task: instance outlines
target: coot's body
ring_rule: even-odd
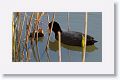
[[[34,34],[32,33],[31,32],[29,37],[30,37],[33,38],[31,37],[37,38],[37,33]],[[41,33],[38,33],[38,38],[41,37],[43,37],[45,35]]]
[[[55,37],[58,41],[58,31],[61,32],[61,42],[68,45],[75,46],[82,46],[82,37],[84,34],[80,32],[70,31],[62,31],[59,24],[56,22],[54,22],[53,25],[53,29],[52,29],[55,34]],[[86,42],[88,47],[88,45],[94,45],[95,42],[98,42],[94,40],[94,38],[88,35],[87,36],[87,42]],[[49,28],[51,28],[51,26],[52,22],[50,23],[49,24]]]
[[[81,43],[82,45],[81,41],[82,43],[82,33],[73,31],[68,31],[70,32],[62,32],[61,35],[61,42],[68,45],[75,46],[82,46]],[[93,39],[92,41],[93,37],[90,37],[88,34],[87,36],[87,45],[93,45],[94,43]],[[58,41],[58,36],[56,36],[55,37]]]
[[[44,33],[42,29],[43,28],[40,28],[36,31],[33,31],[32,34],[31,32],[29,37],[32,38],[37,38],[37,33],[38,31],[38,39],[40,37],[44,37]]]

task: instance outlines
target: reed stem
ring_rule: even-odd
[[[27,55],[26,60],[29,61],[30,61],[30,54],[28,48],[28,43],[30,34],[31,26],[32,19],[33,15],[33,12],[30,17],[29,21],[28,23],[27,16],[26,17],[26,21],[27,19],[26,23],[27,21],[26,30],[26,40],[25,44],[26,50],[26,57]],[[25,15],[27,15],[26,13]]]
[[[50,23],[49,16],[48,12],[47,14],[47,18],[48,24]]]
[[[58,32],[58,36],[59,46],[59,54],[58,52],[59,58],[59,62],[63,61],[62,60],[61,49],[61,32]]]
[[[68,31],[70,31],[70,22],[69,18],[70,20],[69,15],[69,11],[67,14],[67,26],[68,24],[67,28],[68,26]],[[70,60],[70,50],[68,48],[68,54]]]
[[[82,56],[83,54],[82,58],[82,62],[85,62],[86,48],[86,45],[87,41],[86,43],[87,39],[87,34],[88,22],[88,13],[86,11],[85,18],[85,25],[84,32],[85,36],[84,34],[85,39],[84,40],[83,52]]]
[[[14,15],[13,13],[12,20],[12,60],[15,61],[15,28],[14,19]]]
[[[19,11],[18,14],[18,28],[19,26],[18,31],[18,61],[21,61],[21,57],[20,48],[20,43],[22,32],[22,28],[21,15]]]
[[[67,15],[68,27],[68,32],[70,29],[69,18],[69,11]]]
[[[55,17],[55,13],[53,13],[52,20],[51,29],[49,33],[48,34],[47,44],[46,45],[44,53],[45,51],[48,58],[48,61],[50,61],[50,58],[48,50],[49,48],[49,43],[50,37],[52,30],[53,25]]]

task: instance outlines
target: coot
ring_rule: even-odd
[[[34,32],[30,33],[30,37],[32,38],[36,38],[37,36],[37,32],[38,30],[38,38],[41,37],[45,36],[44,35],[44,33],[42,29],[43,28],[39,28],[37,31],[32,31]]]
[[[61,29],[59,24],[57,23],[59,22],[54,21],[53,23],[53,27],[52,30],[55,34],[55,39],[58,40],[58,31],[61,32],[61,42],[68,45],[75,46],[82,46],[82,35],[85,35],[83,33],[74,31],[62,31],[62,29]],[[90,45],[95,45],[93,44],[97,42],[98,41],[94,40],[94,38],[88,35],[87,36],[87,40],[86,44],[87,46]],[[49,28],[50,30],[51,28],[51,26],[52,22],[51,22],[48,24]]]

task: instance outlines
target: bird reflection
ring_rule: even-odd
[[[43,42],[44,38],[43,37],[39,37],[38,40],[38,41]],[[33,38],[28,39],[31,41],[32,39]],[[34,38],[34,40],[35,40],[35,39]]]
[[[61,43],[61,46],[66,49],[69,50],[75,51],[79,51],[82,52],[82,47],[76,46],[71,46]],[[49,41],[49,48],[53,51],[58,51],[58,41],[57,40],[53,41],[55,42]],[[87,46],[86,48],[86,52],[92,52],[96,50],[98,48],[94,46],[96,45],[90,45],[92,46]]]
[[[37,41],[43,42],[44,38],[43,37],[41,37],[37,39],[39,40]]]

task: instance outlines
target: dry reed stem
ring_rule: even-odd
[[[28,48],[26,50],[27,57],[26,61],[29,62],[30,60],[30,54]]]
[[[25,11],[24,16],[24,18],[22,24],[22,29],[23,31],[24,23],[25,21],[27,16]],[[21,61],[24,61],[24,45],[23,48],[21,55]],[[22,31],[21,34],[22,35]],[[24,39],[23,37],[22,39]],[[22,37],[23,36],[21,36],[21,37]]]
[[[34,37],[35,38],[36,46],[36,48],[38,59],[37,61],[40,61],[40,55],[37,53],[39,53],[38,48],[38,34],[39,24],[41,17],[45,14],[42,12],[38,12],[34,13],[35,16],[34,29],[32,33],[33,37],[32,35],[31,44],[32,46],[34,41]],[[35,31],[37,33],[36,38],[35,37]],[[37,55],[35,54],[34,54],[35,56]],[[35,59],[36,59],[36,58],[35,57]]]
[[[14,58],[15,56],[14,60],[15,62],[18,61],[18,53],[17,42],[17,38],[18,34],[17,36],[18,30],[17,32],[18,20],[18,16],[15,16],[17,13],[16,11],[14,14],[15,17],[14,26],[14,36],[13,34],[14,38],[14,42],[15,48],[14,53],[15,51],[14,55],[15,53]]]
[[[39,23],[41,19],[42,15],[43,17],[43,12],[38,12],[37,11],[36,16],[35,26],[37,30],[37,34],[36,37],[37,35],[36,42],[36,48],[38,57],[39,62],[40,60],[40,55],[38,53],[39,53],[38,50],[38,35]]]
[[[33,47],[34,40],[35,35],[34,37],[35,34],[35,26],[34,28],[34,29],[32,33],[31,44]],[[34,15],[34,11],[32,14],[32,18],[30,19],[32,19]],[[35,23],[33,24],[35,25]],[[32,27],[32,24],[31,25]]]
[[[15,19],[15,21],[14,26],[15,24],[14,28],[15,34],[14,34],[15,46],[15,59],[14,60],[15,62],[18,61],[18,53],[17,42],[16,44],[17,40],[17,35],[18,37],[17,33],[16,29],[17,31],[18,21],[18,17],[16,12],[14,13]]]
[[[27,59],[25,60],[30,61],[30,54],[27,47],[28,46],[28,42],[30,34],[31,25],[33,14],[33,12],[30,17],[29,22],[27,22],[26,29],[26,40],[25,44],[26,50],[27,51],[26,54],[27,58],[26,56]],[[27,20],[27,16],[26,16],[26,20]],[[24,14],[26,15],[27,15],[28,14]]]
[[[70,30],[69,19],[69,11],[67,15],[68,27],[68,32]]]
[[[20,45],[22,34],[22,32],[24,24],[25,19],[25,15],[24,14],[24,19],[22,23],[21,16],[20,12],[17,12],[18,20],[18,26],[19,26],[18,30],[19,28],[18,33],[18,49],[19,57],[19,61],[22,61],[20,60],[21,58],[20,49]]]
[[[38,42],[38,29],[40,20],[42,16],[42,12],[38,12],[35,14],[36,18],[34,25],[35,24],[34,30],[37,32],[37,38],[36,38]]]
[[[48,37],[46,46],[44,52],[46,52],[46,54],[48,58],[48,62],[50,62],[50,58],[48,50],[49,48],[49,43],[50,37],[52,30],[53,25],[55,17],[55,13],[53,13],[52,20],[51,29],[49,33],[48,32]]]
[[[18,47],[17,52],[18,56],[18,60],[19,62],[21,57],[20,54],[20,42],[22,29],[21,20],[21,16],[19,12],[17,12],[18,20],[18,24],[17,22],[18,26],[18,39],[17,43],[18,41],[17,49]]]
[[[32,50],[34,58],[35,58],[36,62],[39,62],[39,60],[37,60],[36,54],[34,48],[34,47],[35,46],[31,45],[32,46]]]
[[[36,42],[36,46],[38,43],[38,25],[39,27],[38,23],[39,25],[40,16],[38,12],[37,11],[36,18],[36,23],[37,35]]]
[[[22,51],[21,56],[21,61],[24,61],[24,51]]]
[[[27,36],[26,34],[27,38],[27,44],[28,46],[28,41],[30,34],[31,29],[30,31],[31,27],[32,20],[34,13],[32,13],[30,17],[29,21],[27,25],[28,26],[27,31]],[[30,54],[28,48],[26,46],[27,56],[27,61],[30,61]]]
[[[86,11],[85,20],[85,32],[84,30],[85,36],[84,42],[83,51],[82,62],[85,62],[85,58],[86,50],[86,45],[87,37],[87,33],[88,21],[88,13]]]
[[[58,36],[59,46],[59,54],[58,52],[59,57],[58,58],[60,63],[62,59],[61,50],[61,34],[62,33],[58,32]]]
[[[54,12],[52,19],[51,29],[50,31],[49,38],[52,31],[54,21],[55,17],[55,13]]]
[[[14,19],[14,15],[13,13],[12,20],[12,60],[15,61],[15,28]]]
[[[48,25],[50,23],[49,16],[48,12],[47,15]]]
[[[70,50],[68,50],[68,53],[69,61],[71,61],[71,57]]]
[[[67,26],[68,24],[67,28],[68,26],[68,31],[70,31],[70,22],[69,18],[70,20],[69,15],[69,11],[67,14]],[[68,53],[69,55],[68,55],[70,59],[70,51],[68,48]]]

